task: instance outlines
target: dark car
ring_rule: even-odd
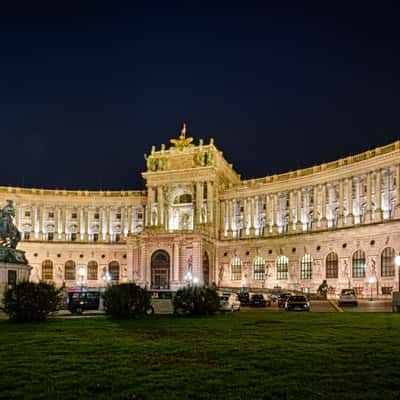
[[[307,299],[304,295],[293,295],[288,298],[285,305],[285,310],[288,311],[310,311],[310,305]]]
[[[250,298],[249,305],[252,307],[266,307],[267,303],[267,302],[262,294],[252,294]],[[269,304],[270,306],[270,303]]]
[[[292,295],[289,293],[283,293],[278,296],[278,307],[281,308],[285,307],[285,306],[287,299]]]
[[[241,306],[248,306],[250,301],[250,294],[247,292],[240,292],[238,295]]]
[[[84,311],[89,310],[98,310],[100,302],[100,291],[82,291],[80,292],[74,292],[68,294],[68,309],[71,313],[75,313],[80,314]]]

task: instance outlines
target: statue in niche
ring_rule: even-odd
[[[193,263],[193,259],[192,255],[189,255],[187,262],[187,272],[188,272],[192,273]]]
[[[151,217],[152,225],[156,225],[157,223],[157,211],[154,209],[151,214]]]
[[[190,215],[187,213],[182,213],[180,223],[181,229],[185,230],[189,229],[190,221]]]
[[[222,264],[219,265],[218,274],[218,285],[220,285],[223,280],[224,270],[224,265]]]
[[[202,207],[201,212],[201,222],[204,223],[206,222],[206,211],[205,207]]]
[[[370,263],[369,268],[370,266],[370,271],[369,271],[371,276],[376,276],[376,261],[374,257],[371,257],[370,259]]]
[[[6,204],[0,212],[0,242],[1,246],[10,248],[15,249],[18,243],[21,239],[21,235],[17,228],[14,224],[13,219],[15,216],[15,210],[13,205],[13,201],[7,200]]]

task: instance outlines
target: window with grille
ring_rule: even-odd
[[[75,280],[76,278],[76,266],[74,261],[70,260],[68,260],[65,264],[65,280]]]
[[[395,276],[395,251],[392,247],[387,247],[382,251],[381,256],[381,275],[382,277],[386,277]]]
[[[301,279],[312,279],[312,266],[313,260],[311,256],[312,255],[306,254],[301,259]]]
[[[366,276],[366,259],[365,254],[362,250],[358,250],[353,254],[352,261],[352,270],[353,278],[362,278]]]
[[[277,264],[277,280],[284,280],[288,279],[288,257],[284,256],[279,256],[277,259],[276,266]]]
[[[265,261],[262,257],[258,256],[259,257],[256,257],[253,264],[254,270],[254,280],[264,280],[265,276]]]
[[[239,257],[234,257],[231,262],[231,280],[241,280],[242,276],[242,262]]]
[[[111,276],[111,280],[119,280],[119,263],[116,261],[111,261],[109,264],[109,272]]]
[[[44,260],[42,264],[42,279],[45,280],[53,280],[53,262],[50,260]]]
[[[334,252],[330,252],[332,253],[329,253],[326,259],[326,278],[329,279],[334,279],[338,278],[338,257],[336,253]]]
[[[87,268],[87,279],[90,280],[97,280],[98,278],[98,265],[96,261],[89,261]]]

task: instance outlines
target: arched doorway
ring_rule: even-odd
[[[210,272],[209,257],[207,252],[205,251],[203,254],[203,281],[204,285],[209,285],[210,283]]]
[[[166,251],[162,250],[158,250],[152,254],[151,261],[151,289],[169,289],[170,283],[169,285],[170,273],[170,259],[169,255]]]

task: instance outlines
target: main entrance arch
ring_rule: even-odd
[[[152,254],[151,259],[151,289],[169,289],[170,285],[170,256],[166,251],[162,250],[157,250]]]

